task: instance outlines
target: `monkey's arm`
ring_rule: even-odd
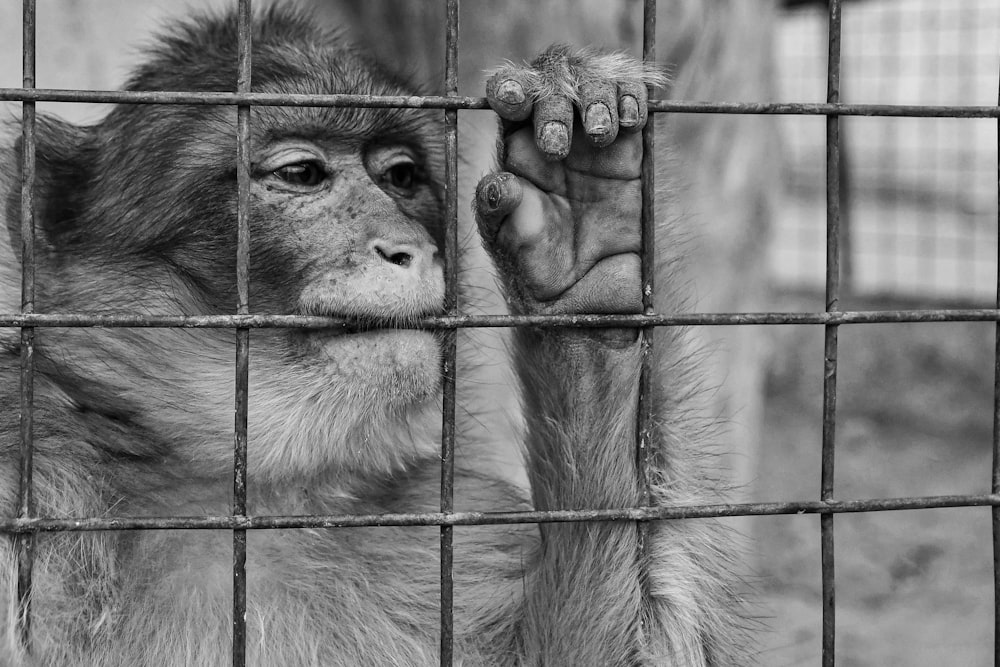
[[[481,235],[498,268],[513,313],[640,313],[640,197],[641,129],[646,120],[646,84],[659,78],[634,60],[619,55],[576,53],[555,46],[526,68],[506,66],[487,84],[490,103],[501,116],[500,173],[485,177],[478,187],[475,206]],[[526,575],[523,620],[518,639],[526,656],[541,656],[539,664],[714,664],[716,612],[727,594],[710,556],[700,563],[694,555],[716,549],[700,527],[682,522],[651,524],[647,558],[639,558],[639,532],[632,522],[541,524],[542,546]],[[640,352],[635,329],[592,330],[528,328],[514,332],[514,356],[525,403],[527,464],[534,503],[538,509],[610,508],[639,505],[642,495],[635,454]],[[683,453],[664,435],[674,401],[665,390],[677,378],[659,377],[657,382],[656,461],[654,502],[679,502],[690,482]]]
[[[634,77],[619,81],[600,78],[620,56],[572,54],[559,47],[548,50],[528,68],[507,67],[495,74],[488,85],[489,99],[502,118],[500,162],[504,171],[484,178],[477,189],[476,207],[480,233],[497,266],[512,312],[532,314],[606,313],[640,313],[640,198],[641,128],[645,120],[645,73],[640,64],[628,59]],[[530,473],[536,507],[547,509],[632,506],[639,500],[634,454],[638,351],[637,329],[530,329],[516,330],[514,358],[523,387],[529,430]],[[634,109],[628,127],[619,117],[619,107]]]

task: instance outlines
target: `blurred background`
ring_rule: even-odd
[[[997,286],[997,120],[851,117],[842,119],[843,309],[995,307]],[[658,119],[658,146],[675,191],[657,205],[685,218],[693,229],[687,248],[694,311],[823,311],[825,239],[825,121],[823,117],[673,114]],[[835,497],[841,499],[989,492],[995,326],[984,322],[841,326]],[[841,665],[992,665],[993,617],[990,512],[983,507],[836,516],[837,663]],[[802,500],[819,498],[823,349],[823,327],[790,326],[694,328],[704,347],[709,409],[725,426],[717,438],[735,478],[732,501]],[[657,55],[674,77],[665,97],[703,101],[823,102],[826,96],[826,6],[809,0],[660,0]],[[927,105],[996,105],[1000,78],[1000,4],[993,0],[848,0],[844,3],[842,102]],[[460,95],[482,95],[483,71],[504,59],[524,60],[551,43],[596,44],[640,54],[642,6],[637,0],[464,0],[461,5]],[[733,522],[749,538],[744,561],[760,634],[758,662],[765,666],[820,664],[820,591],[819,519],[815,516],[776,516]],[[38,6],[38,87],[116,89],[158,25],[186,8],[173,0],[47,0]],[[424,92],[442,93],[444,38],[442,3],[425,0],[301,0],[395,68],[428,83]],[[502,333],[464,332],[486,361],[464,374],[496,397],[497,413],[481,416],[484,429],[514,428],[515,402],[503,370]],[[462,202],[488,167],[495,123],[488,112],[461,113]],[[20,2],[0,3],[0,88],[21,84]],[[500,303],[474,234],[466,224],[461,241],[470,251],[467,312],[498,312]],[[107,110],[100,105],[40,104],[39,108],[79,122],[94,122]],[[19,105],[6,103],[1,113],[16,120]],[[212,0],[188,5],[225,7],[229,0]]]

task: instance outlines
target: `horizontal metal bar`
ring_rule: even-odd
[[[110,530],[193,529],[242,529],[251,530],[270,529],[409,526],[487,525],[597,521],[640,521],[742,516],[855,513],[963,507],[1000,506],[1000,494],[980,494],[829,501],[815,500],[779,502],[664,506],[648,507],[510,512],[394,513],[358,515],[193,516],[181,517],[8,518],[0,520],[0,533],[79,532]]]
[[[487,315],[430,316],[403,323],[392,321],[379,322],[368,320],[364,322],[338,317],[292,315],[208,315],[186,316],[127,314],[43,313],[0,313],[0,328],[35,326],[39,327],[172,328],[273,328],[342,329],[345,333],[376,328],[411,329],[499,328],[504,327],[541,326],[565,328],[600,327],[772,325],[808,325],[943,322],[1000,322],[1000,310],[993,308],[976,309],[921,309],[875,311],[694,313],[598,315]]]
[[[264,106],[399,108],[457,109],[489,109],[486,97],[405,96],[380,96],[356,94],[308,94],[166,91],[104,91],[89,90],[0,88],[0,101],[32,101],[131,104],[212,105],[241,105]]]
[[[762,103],[681,101],[651,100],[649,104],[650,111],[680,113],[764,114],[773,115],[807,115],[921,117],[938,118],[942,117],[961,118],[1000,118],[1000,106],[921,105],[866,104],[828,103]]]
[[[70,102],[128,104],[230,105],[248,104],[264,106],[472,109],[489,109],[486,97],[414,96],[378,96],[351,94],[300,94],[159,91],[94,91],[88,90],[0,88],[0,101]],[[787,102],[777,103],[715,102],[664,100],[650,100],[649,107],[653,112],[743,114],[871,116],[979,118],[1000,118],[1000,107],[994,106],[803,103]]]

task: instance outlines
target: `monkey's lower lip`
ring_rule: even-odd
[[[353,322],[343,327],[315,329],[312,332],[325,337],[333,337],[351,335],[368,334],[378,332],[403,331],[434,331],[420,326],[419,321],[425,317],[441,316],[441,312],[429,312],[418,316],[408,317],[402,320],[398,319],[390,324],[376,321],[368,322]],[[335,315],[341,317],[344,315]]]
[[[363,345],[381,343],[392,345],[405,340],[415,340],[428,336],[434,339],[440,346],[441,336],[441,331],[416,328],[389,327],[373,325],[369,327],[312,329],[302,331],[292,335],[304,345],[303,351],[310,351],[314,353],[330,354],[333,349],[352,342]],[[327,348],[328,344],[335,347]]]
[[[351,336],[398,330],[401,331],[411,330],[405,327],[387,327],[374,325],[366,326],[347,326],[340,328],[330,328],[312,329],[307,333],[322,337],[336,337]]]

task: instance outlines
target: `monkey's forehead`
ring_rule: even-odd
[[[433,121],[433,112],[425,110],[343,107],[268,107],[254,107],[251,122],[251,132],[255,143],[266,143],[287,138],[304,137],[319,141],[368,143],[373,137],[382,140],[397,139],[402,140],[423,152],[432,152],[440,142],[440,124]]]
[[[395,95],[413,92],[414,86],[377,63],[338,32],[331,30],[309,12],[286,4],[275,4],[253,15],[251,24],[252,66],[252,89],[262,91],[274,88],[273,92],[354,93],[377,95]],[[144,49],[145,56],[124,87],[130,90],[236,91],[238,73],[239,45],[237,12],[233,9],[222,13],[207,11],[168,24]],[[296,90],[279,90],[286,82]]]

